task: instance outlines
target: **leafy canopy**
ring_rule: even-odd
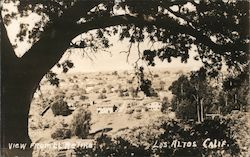
[[[249,1],[223,0],[191,0],[187,1],[181,0],[173,0],[169,1],[165,0],[139,0],[74,0],[33,0],[35,1],[25,0],[21,1],[15,0],[4,0],[4,4],[15,4],[19,10],[14,12],[3,4],[2,14],[5,24],[9,24],[12,19],[28,16],[32,12],[40,15],[41,20],[36,22],[32,30],[28,29],[30,23],[20,23],[20,31],[17,37],[21,41],[28,37],[29,42],[34,44],[46,35],[47,30],[62,30],[70,33],[75,37],[83,33],[87,33],[95,29],[96,31],[90,33],[93,38],[83,38],[76,42],[71,42],[67,48],[80,48],[85,49],[90,48],[95,51],[105,48],[110,46],[109,37],[119,33],[119,40],[128,39],[131,45],[138,44],[148,41],[152,46],[143,52],[140,51],[138,46],[139,59],[147,60],[148,65],[154,66],[154,59],[157,57],[164,61],[171,62],[172,58],[180,57],[182,62],[186,62],[189,57],[189,52],[192,46],[196,46],[198,55],[194,58],[203,62],[208,74],[212,76],[217,76],[220,69],[221,71],[223,60],[229,68],[240,72],[248,64],[249,26]],[[155,44],[159,44],[158,48],[153,48]],[[128,49],[128,56],[131,49]]]

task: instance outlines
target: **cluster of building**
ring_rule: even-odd
[[[97,113],[100,114],[110,114],[116,112],[124,112],[126,104],[114,104],[110,103],[108,104],[104,103],[106,104],[99,104],[96,108]],[[163,104],[159,101],[152,101],[150,102],[142,102],[136,107],[140,107],[146,111],[161,111],[162,105]]]

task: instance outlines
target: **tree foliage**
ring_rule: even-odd
[[[199,1],[195,0],[186,1],[182,0],[171,1],[155,0],[144,0],[139,1],[133,0],[38,0],[31,1],[25,0],[3,0],[1,7],[1,47],[3,52],[1,58],[3,77],[3,82],[5,89],[2,95],[1,111],[3,111],[1,117],[7,129],[3,131],[6,149],[9,142],[14,141],[21,143],[30,143],[31,141],[28,136],[28,113],[32,97],[37,87],[43,76],[55,65],[59,62],[66,50],[77,49],[81,49],[84,55],[88,56],[88,54],[102,51],[112,45],[109,40],[111,36],[118,35],[120,41],[128,40],[130,44],[127,53],[129,57],[132,46],[137,46],[139,59],[143,60],[153,67],[156,58],[165,61],[171,62],[172,58],[180,57],[182,62],[187,62],[189,57],[191,48],[195,48],[198,54],[193,58],[203,62],[205,73],[212,77],[216,77],[221,69],[224,62],[228,66],[228,70],[237,73],[241,73],[248,63],[249,43],[249,1],[223,0],[212,1],[204,0]],[[16,36],[16,40],[21,42],[28,41],[32,46],[21,56],[17,57],[14,51],[15,43],[11,44],[5,28],[14,19],[20,19],[23,17],[27,17],[32,13],[39,15],[40,19],[34,22],[33,28],[30,23],[20,20],[20,30]],[[145,90],[146,95],[150,96],[153,92],[146,90],[151,87],[151,81],[141,75],[141,90]],[[67,72],[69,68],[74,66],[71,62],[67,62],[59,66],[63,68],[63,72]],[[52,84],[58,85],[58,81],[54,74],[50,73],[48,77],[53,79]],[[150,46],[146,48],[142,51],[139,45],[143,42],[148,42]],[[17,135],[15,130],[19,128],[21,128]],[[16,10],[8,6],[17,6]],[[13,108],[18,108],[18,112],[14,111]],[[20,156],[18,153],[12,156]]]
[[[51,134],[51,138],[58,140],[62,140],[68,138],[72,137],[71,136],[71,130],[66,128],[58,128]]]
[[[16,36],[20,41],[27,40],[35,47],[38,45],[38,50],[44,43],[42,41],[53,37],[55,41],[57,36],[64,41],[46,43],[49,45],[63,45],[58,52],[54,52],[50,57],[57,56],[48,66],[51,67],[57,63],[61,55],[68,49],[83,49],[83,54],[87,56],[89,52],[95,52],[100,51],[112,45],[109,41],[109,37],[118,34],[120,40],[128,39],[130,43],[128,52],[129,57],[132,45],[137,45],[139,59],[145,60],[151,67],[155,65],[155,58],[165,61],[171,62],[172,58],[180,57],[182,62],[187,62],[191,48],[196,46],[197,54],[194,59],[202,61],[206,70],[206,74],[213,77],[217,76],[222,67],[223,59],[229,68],[241,72],[248,62],[249,26],[249,3],[246,1],[235,1],[231,0],[225,1],[170,1],[172,2],[156,0],[144,1],[121,0],[123,1],[107,0],[104,1],[100,0],[89,1],[75,0],[56,0],[42,1],[44,0],[30,1],[5,0],[3,8],[3,20],[7,25],[14,19],[22,17],[28,17],[31,12],[38,14],[41,19],[35,23],[34,27],[30,31],[29,27],[30,23],[20,23],[20,31]],[[155,95],[146,90],[151,84],[150,80],[141,77],[140,88],[147,96]],[[58,63],[57,66],[62,68],[64,73],[73,67],[73,63],[68,60],[63,63]],[[47,74],[52,85],[59,85],[57,77],[51,72]],[[140,43],[147,41],[152,45],[141,52],[140,47]],[[7,7],[9,5],[17,5],[17,11],[13,11]],[[36,50],[32,48],[25,53],[24,58],[29,54]],[[73,41],[74,38],[85,32],[85,36]],[[37,62],[37,66],[41,66],[46,61],[41,59],[41,63]],[[40,52],[35,56],[47,55]],[[151,48],[158,44],[157,48]],[[49,69],[42,72],[47,73]]]
[[[87,137],[89,134],[91,123],[90,125],[91,117],[91,112],[83,108],[79,108],[75,114],[74,114],[71,125],[71,130],[73,135],[75,135],[80,138],[87,138]]]
[[[131,44],[141,43],[148,39],[152,44],[159,43],[161,44],[160,48],[156,49],[147,48],[142,54],[142,59],[145,59],[149,65],[154,65],[154,59],[158,56],[162,61],[166,60],[170,62],[173,58],[180,57],[182,62],[186,62],[189,57],[189,51],[192,46],[197,47],[198,55],[194,58],[202,61],[209,74],[213,76],[217,75],[222,66],[222,60],[225,60],[227,66],[240,71],[242,67],[246,65],[248,61],[249,27],[249,1],[235,1],[231,0],[225,1],[220,0],[218,1],[162,1],[158,0],[144,1],[122,0],[123,1],[105,0],[84,1],[80,0],[56,0],[42,1],[44,0],[30,1],[5,0],[3,4],[14,3],[18,9],[16,13],[3,6],[4,19],[5,24],[9,24],[13,18],[18,18],[28,16],[31,11],[41,16],[41,20],[37,22],[32,30],[28,30],[29,23],[20,23],[20,31],[17,36],[19,40],[23,40],[26,36],[31,43],[35,43],[54,32],[55,37],[58,30],[62,30],[71,34],[71,39],[82,33],[86,33],[93,29],[97,29],[91,38],[85,38],[73,43],[68,43],[67,47],[97,50],[110,46],[108,37],[119,33],[120,40],[129,39]]]
[[[241,73],[234,75],[230,74],[226,76],[226,77],[223,81],[223,85],[218,97],[219,102],[221,105],[221,111],[224,115],[225,114],[231,113],[232,110],[237,110],[246,111],[248,106],[249,106],[249,97],[250,99],[249,90],[249,71],[248,67],[250,66],[247,66]]]
[[[190,76],[182,75],[175,81],[172,84],[169,88],[169,89],[175,97],[172,100],[173,109],[177,112],[177,116],[180,118],[188,120],[189,119],[196,119],[196,114],[199,122],[199,117],[203,119],[204,112],[209,112],[209,109],[211,109],[215,98],[214,97],[214,91],[213,87],[209,84],[208,80],[204,77],[207,75],[202,72],[200,72],[204,69],[199,70],[201,71],[196,72],[192,72]]]
[[[159,125],[152,124],[146,127],[137,127],[124,134],[124,135],[113,138],[105,134],[102,135],[96,139],[96,143],[95,147],[90,149],[80,148],[76,149],[79,155],[88,156],[101,156],[114,157],[118,156],[125,157],[133,157],[131,156],[142,157],[156,156],[163,157],[178,157],[183,156],[188,157],[211,156],[216,156],[220,157],[225,156],[237,156],[240,154],[240,150],[239,145],[233,135],[235,130],[231,129],[232,123],[231,119],[225,119],[221,120],[208,120],[201,124],[192,124],[192,126],[184,122],[173,121],[175,120],[163,122]],[[224,145],[223,147],[219,148],[208,149],[203,146],[203,142],[209,138],[213,141],[214,139],[221,140],[225,140],[228,145]]]
[[[71,110],[69,108],[68,104],[64,99],[64,94],[59,92],[59,94],[58,95],[54,97],[54,99],[51,104],[51,109],[54,115],[56,116],[60,115],[65,116],[69,116],[67,115],[71,114]]]
[[[138,71],[139,72],[136,72],[137,77],[138,75],[138,84],[140,85],[139,88],[142,92],[143,91],[146,96],[150,97],[157,96],[157,94],[153,87],[152,86],[152,81],[150,79],[146,78],[145,74],[144,73],[144,68],[142,67],[140,67]]]
[[[169,109],[170,105],[170,103],[168,97],[163,97],[162,102],[161,112],[165,112]]]

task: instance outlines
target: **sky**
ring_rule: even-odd
[[[94,54],[89,53],[90,57],[84,56],[81,49],[75,49],[70,51],[73,53],[66,53],[63,57],[60,62],[66,59],[71,59],[74,63],[74,67],[69,72],[75,73],[76,72],[95,72],[99,71],[130,70],[133,68],[134,64],[138,57],[138,53],[136,46],[132,47],[130,55],[127,62],[127,53],[121,53],[121,51],[128,51],[129,41],[122,41],[122,42],[118,40],[118,36],[114,36],[109,39],[113,45],[110,48],[106,49],[109,52],[98,52]],[[194,46],[190,51],[190,58],[187,63],[181,63],[179,58],[173,59],[171,63],[166,62],[161,62],[159,59],[155,61],[156,65],[155,68],[175,69],[185,69],[187,68],[191,70],[197,70],[202,65],[200,61],[195,61],[193,58],[196,53]],[[19,30],[19,24],[23,22],[29,23],[31,29],[34,25],[34,22],[40,20],[39,16],[33,13],[31,13],[29,17],[16,20],[13,20],[11,24],[7,28],[8,34],[12,43],[15,43],[15,37]],[[16,55],[20,57],[32,46],[25,41],[23,42],[17,42],[18,47],[15,49]],[[150,47],[146,41],[140,45],[141,53],[145,49]],[[62,71],[55,68],[53,68],[54,71],[58,72]],[[15,11],[15,7],[10,8]],[[155,47],[160,46],[159,44]]]
[[[74,64],[74,68],[73,68],[68,72],[92,72],[103,71],[126,70],[130,70],[133,68],[134,64],[138,57],[137,48],[133,47],[129,56],[128,61],[127,60],[127,53],[121,51],[127,51],[129,46],[129,41],[119,41],[117,37],[110,38],[110,42],[114,45],[104,51],[93,54],[89,53],[89,58],[87,55],[83,55],[83,51],[80,49],[71,49],[71,53],[67,52],[59,62],[61,62],[66,59],[72,60]],[[175,69],[187,68],[191,70],[197,70],[201,66],[201,62],[193,59],[193,58],[196,53],[194,46],[190,51],[190,57],[187,63],[181,63],[180,58],[175,59],[174,58],[170,64],[166,61],[163,62],[156,58],[156,66],[153,68],[172,68],[170,69],[177,68]],[[30,47],[30,45],[24,42],[22,43],[18,43],[18,47],[15,50],[17,56],[22,56]],[[19,29],[15,27],[19,26],[15,24],[11,25],[7,28],[8,33],[11,38],[11,42],[14,43],[15,32]],[[149,47],[145,41],[140,47],[141,51]],[[58,72],[62,71],[56,68],[56,67],[52,69]]]
[[[128,49],[129,43],[126,41],[120,42],[122,41],[118,41],[118,38],[111,38],[110,40],[112,41],[114,46],[113,46],[106,50],[110,52],[98,52],[95,54],[89,54],[89,57],[85,56],[82,55],[82,50],[80,49],[76,50],[78,49],[72,51],[71,55],[65,54],[61,60],[62,61],[65,59],[69,59],[73,61],[74,63],[74,68],[70,70],[72,71],[70,72],[94,72],[99,71],[130,70],[134,68],[135,62],[138,58],[138,52],[136,46],[132,46],[131,52],[127,61],[127,56],[128,54],[121,51],[127,51]],[[163,62],[158,59],[155,60],[156,66],[150,69],[182,69],[197,70],[202,65],[200,61],[197,61],[193,59],[193,58],[196,53],[195,54],[195,49],[193,46],[190,52],[190,57],[187,63],[181,63],[180,58],[175,59],[174,58],[170,64],[166,61]],[[145,42],[141,44],[140,49],[142,51],[150,46]],[[140,60],[139,64],[146,65],[145,62],[141,61]]]

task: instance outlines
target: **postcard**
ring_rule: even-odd
[[[1,57],[1,96],[1,156],[6,157],[236,157],[246,157],[250,155],[249,60],[249,0],[188,0],[184,1],[174,0],[37,0],[3,0],[1,4]]]

